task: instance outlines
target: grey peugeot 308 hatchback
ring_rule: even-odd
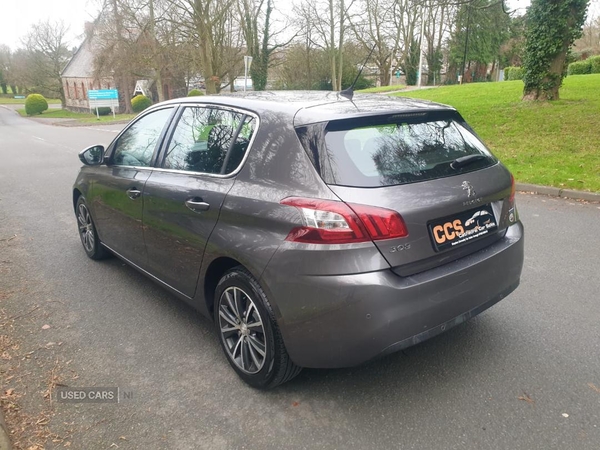
[[[417,100],[358,95],[351,100],[330,92],[271,92],[232,96],[211,96],[179,99],[155,105],[134,119],[107,148],[95,145],[80,153],[83,165],[73,188],[73,203],[83,246],[89,258],[100,259],[113,253],[213,319],[226,358],[241,378],[253,387],[270,388],[292,379],[302,367],[329,368],[353,366],[418,343],[467,320],[498,302],[518,286],[523,262],[523,229],[515,204],[515,182],[508,170],[494,157],[456,110],[447,106]]]

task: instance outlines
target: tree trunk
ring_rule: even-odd
[[[337,82],[337,90],[342,90],[343,63],[343,52],[344,36],[344,32],[345,24],[344,26],[345,11],[344,0],[340,0],[339,8],[340,8],[339,36],[339,42],[337,48],[338,63]]]
[[[206,78],[205,76],[205,83],[206,91],[207,95],[216,94],[217,94],[217,87],[218,77],[210,77]]]
[[[568,48],[568,46],[556,56],[553,61],[551,61],[548,71],[548,75],[542,78],[542,82],[537,86],[525,86],[522,100],[526,101],[547,100],[559,100],[559,91],[564,75],[564,69],[566,61]],[[554,80],[560,76],[560,82],[551,82]]]
[[[211,25],[211,20],[209,13],[202,0],[194,0],[194,24],[199,40],[199,47],[200,61],[203,74],[205,78],[206,93],[209,95],[218,93],[220,89],[220,78],[216,73],[213,55],[213,35]]]
[[[132,94],[129,77],[121,73],[115,75],[115,83],[116,83],[119,95],[119,104],[123,106],[122,111],[123,113],[130,114],[133,112],[131,104]],[[117,37],[117,46],[122,47],[122,43],[123,29],[121,16],[119,12],[117,0],[113,0],[112,2],[114,17],[115,15],[115,26]]]
[[[391,68],[391,58],[390,56],[390,61],[385,63],[380,66],[380,85],[382,86],[386,86],[390,85],[391,78],[390,74]]]
[[[523,100],[527,101],[538,100],[559,100],[559,90],[566,75],[567,64],[567,54],[574,41],[581,36],[581,29],[584,23],[588,5],[588,0],[533,0],[528,11],[527,38],[525,48],[524,67],[524,80]]]
[[[332,90],[335,91],[340,90],[337,85],[336,64],[337,59],[336,56],[335,33],[334,10],[334,0],[329,0],[330,29],[330,54],[331,76],[331,80]]]
[[[127,114],[132,114],[133,112],[131,105],[132,93],[129,77],[122,76],[115,79],[116,85],[119,95],[119,104],[121,112]]]
[[[265,90],[267,82],[268,68],[268,63],[269,57],[267,53],[263,50],[259,55],[257,59],[253,61],[251,68],[251,75],[253,86],[253,90],[257,91],[261,91]]]
[[[149,31],[151,42],[152,57],[154,65],[155,75],[155,82],[157,89],[158,99],[160,103],[166,100],[164,93],[161,69],[161,58],[158,49],[155,26],[154,0],[149,0],[149,7],[150,16],[149,23]]]

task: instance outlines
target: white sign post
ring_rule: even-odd
[[[115,116],[115,108],[119,106],[118,93],[117,89],[109,89],[105,90],[88,90],[89,109],[95,109],[98,120],[99,120],[99,116],[98,107],[110,107],[113,114],[113,119]]]
[[[245,73],[244,82],[244,92],[246,92],[247,82],[248,77],[248,73],[250,69],[251,65],[253,59],[252,56],[244,56]]]

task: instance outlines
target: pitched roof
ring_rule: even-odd
[[[86,78],[90,78],[94,77],[94,50],[93,37],[87,36],[63,70],[61,74],[62,77]]]

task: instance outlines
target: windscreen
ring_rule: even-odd
[[[325,149],[308,151],[315,163],[315,156],[321,160],[315,165],[327,183],[331,184],[358,187],[377,187],[404,184],[455,175],[491,166],[497,162],[483,144],[463,122],[454,117],[440,118],[433,120],[399,120],[362,124],[354,120],[350,122],[330,122],[324,130]],[[314,145],[315,139],[303,141],[310,145],[311,140]]]

